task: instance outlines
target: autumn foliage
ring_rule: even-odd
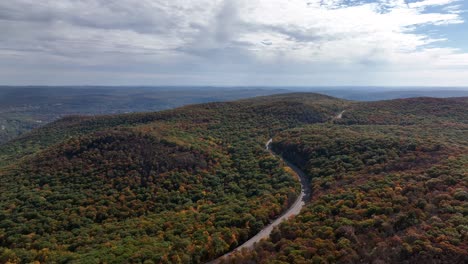
[[[47,263],[202,263],[223,255],[254,235],[289,206],[299,194],[299,183],[277,158],[265,151],[264,144],[272,136],[275,151],[302,169],[311,179],[313,195],[302,213],[274,230],[269,239],[258,244],[253,251],[243,251],[224,262],[247,263],[462,263],[467,262],[468,150],[466,115],[466,99],[431,99],[425,98],[367,103],[350,102],[315,94],[300,93],[256,98],[234,102],[194,105],[161,112],[87,117],[75,116],[62,119],[0,146],[0,262],[27,263],[36,261]],[[345,109],[342,119],[333,118]]]

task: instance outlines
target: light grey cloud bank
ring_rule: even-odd
[[[464,25],[465,6],[458,0],[425,0],[415,1],[393,0],[367,1],[341,0],[166,0],[121,0],[115,1],[93,0],[59,0],[51,1],[13,0],[0,2],[0,78],[4,84],[183,84],[258,85],[468,85],[468,52],[444,45],[447,39],[440,33],[454,25]]]

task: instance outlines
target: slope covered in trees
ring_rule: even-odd
[[[341,119],[328,124],[320,124],[287,130],[274,137],[274,149],[306,172],[311,178],[313,195],[309,203],[299,216],[283,224],[272,233],[269,241],[262,242],[251,252],[243,252],[224,262],[234,263],[332,263],[466,263],[468,259],[468,233],[466,228],[468,223],[468,130],[466,115],[466,99],[442,100],[441,110],[432,99],[413,99],[371,103],[372,107],[381,110],[374,112],[369,112],[369,103],[352,105]],[[385,120],[393,125],[375,125],[377,120]],[[360,125],[343,125],[353,123],[358,115]]]
[[[153,261],[159,263],[189,262],[198,263],[212,259],[226,252],[251,237],[272,219],[276,217],[293,202],[299,190],[297,179],[283,168],[278,159],[271,157],[264,149],[264,144],[272,132],[307,123],[326,122],[347,102],[320,95],[296,95],[267,97],[228,103],[214,103],[191,106],[163,112],[92,117],[69,117],[53,123],[2,146],[0,153],[2,163],[0,193],[0,248],[1,261],[22,262],[43,261],[56,262],[79,261],[85,263],[102,261],[112,263],[130,259],[134,262]]]
[[[277,158],[270,156],[264,149],[265,142],[273,136],[273,149],[298,166],[310,176],[314,193],[309,203],[300,215],[284,223],[252,252],[244,252],[227,261],[240,262],[254,261],[263,263],[390,262],[424,262],[430,259],[456,263],[465,261],[467,248],[467,149],[466,98],[438,99],[423,98],[367,103],[350,102],[316,94],[299,93],[262,97],[225,103],[208,103],[159,112],[89,117],[75,116],[64,118],[0,146],[0,262],[67,262],[96,263],[100,262],[195,263],[205,262],[223,254],[245,241],[285,210],[298,194],[299,183]],[[342,119],[334,118],[345,109]]]
[[[0,86],[0,144],[8,141],[20,135],[65,116],[72,115],[95,115],[164,110],[190,104],[234,100],[256,96],[283,93],[289,90],[278,88],[246,88],[196,87],[134,87],[74,86],[57,87],[45,86]]]
[[[459,98],[451,98],[447,99],[437,98],[417,98],[401,99],[373,102],[364,102],[356,103],[349,107],[349,110],[344,113],[343,118],[339,123],[349,124],[398,125],[431,124],[438,124],[461,123],[468,124],[468,114],[466,110],[468,107],[468,97],[461,97]]]

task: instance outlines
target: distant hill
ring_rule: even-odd
[[[468,107],[468,97],[452,98],[435,98],[421,97],[417,98],[399,99],[383,101],[359,103],[352,105],[343,115],[343,119],[340,120],[341,123],[352,124],[381,124],[410,125],[426,123],[427,124],[436,122],[440,124],[443,123],[455,122],[468,124],[468,113],[466,110]]]
[[[465,209],[467,205],[468,131],[466,98],[435,99],[421,98],[373,102],[355,102],[312,93],[290,93],[226,102],[205,103],[156,112],[95,116],[71,116],[60,119],[3,144],[0,149],[0,262],[66,262],[203,263],[224,254],[254,235],[291,205],[299,193],[299,181],[279,160],[264,150],[264,143],[272,137],[274,150],[306,172],[311,180],[313,195],[303,212],[274,231],[269,240],[259,244],[253,252],[241,252],[225,262],[291,263],[310,262],[401,262],[424,263],[431,259],[462,264],[467,258]]]
[[[288,92],[283,89],[241,88],[235,89],[203,87],[95,87],[91,86],[81,87],[52,87],[36,86],[20,87],[0,86],[0,144],[33,129],[68,115],[95,115],[151,111],[156,111],[178,107],[183,105],[219,101],[223,101]]]
[[[0,86],[0,144],[12,139],[24,133],[68,115],[94,115],[157,111],[179,107],[184,105],[220,101],[229,101],[257,96],[296,92],[314,92],[348,100],[365,101],[372,101],[414,97],[468,97],[468,89],[444,87],[393,87],[300,87],[162,87],[128,86],[116,87],[94,86],[67,86],[63,87],[33,86]]]
[[[455,97],[468,97],[468,88],[438,87],[330,87],[326,89],[320,88],[304,88],[303,91],[307,91],[325,94],[336,97],[350,100],[363,101],[374,101],[385,100],[400,99],[420,97],[446,98]]]

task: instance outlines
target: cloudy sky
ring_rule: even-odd
[[[107,85],[288,85],[313,86],[331,85],[436,86],[468,86],[468,1],[463,0],[203,0],[9,0],[0,2],[0,84],[25,85],[29,84],[70,85],[92,84]]]

